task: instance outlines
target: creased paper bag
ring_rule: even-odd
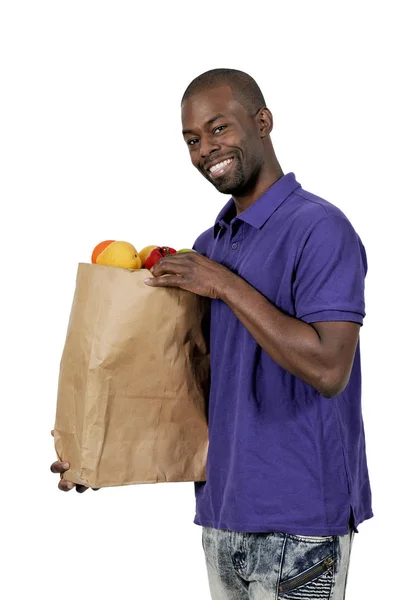
[[[90,487],[100,487],[142,483],[204,481],[208,445],[207,408],[209,381],[208,319],[209,300],[178,288],[151,288],[142,281],[151,274],[145,269],[133,271],[112,267],[81,263],[78,267],[75,293],[60,368],[54,436],[56,452],[60,460],[68,461],[71,466],[63,478]]]

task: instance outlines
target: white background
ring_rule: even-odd
[[[77,597],[203,600],[209,597],[199,526],[194,525],[194,492],[192,483],[143,485],[67,494],[57,491],[57,477],[48,470],[55,457],[50,431],[54,422],[58,372],[73,293],[78,262],[88,262],[95,243],[108,238],[130,241],[139,249],[148,244],[188,247],[211,223],[228,198],[218,193],[191,165],[181,136],[180,99],[188,83],[203,71],[220,66],[245,70],[258,81],[274,118],[273,142],[284,173],[293,171],[304,188],[335,203],[347,214],[366,246],[369,263],[366,291],[367,316],[361,334],[363,374],[363,408],[375,517],[361,525],[355,538],[347,594],[348,600],[388,597],[394,560],[386,548],[397,537],[396,504],[392,489],[396,476],[396,298],[396,138],[396,38],[391,2],[241,2],[135,2],[9,0],[0,4],[1,229],[1,346],[2,386],[1,452],[2,518],[1,550],[6,556],[0,580],[0,595],[8,599]]]

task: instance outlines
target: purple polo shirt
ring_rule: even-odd
[[[209,401],[209,449],[205,482],[195,482],[196,502],[195,524],[242,532],[281,532],[305,535],[340,535],[347,534],[351,508],[355,526],[372,517],[371,494],[367,466],[361,404],[360,350],[358,344],[349,383],[341,394],[332,398],[325,398],[311,386],[288,372],[271,359],[223,301],[212,299],[210,329],[211,385]],[[233,201],[229,200],[218,216],[215,225],[199,236],[194,245],[198,252],[227,267],[247,281],[284,313],[309,323],[320,321],[351,321],[362,324],[364,315],[364,282],[367,266],[364,247],[349,221],[340,210],[325,200],[302,189],[292,173],[287,173],[272,186],[254,203],[237,217]]]

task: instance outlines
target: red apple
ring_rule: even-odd
[[[145,264],[145,269],[149,270],[163,257],[168,255],[178,253],[175,249],[165,246],[161,247],[157,247],[152,250],[146,259]]]

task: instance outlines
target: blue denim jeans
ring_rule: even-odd
[[[241,533],[204,527],[202,531],[202,539],[212,600],[344,600],[351,548],[354,535],[353,529],[346,535],[325,537],[294,535],[279,533]]]

